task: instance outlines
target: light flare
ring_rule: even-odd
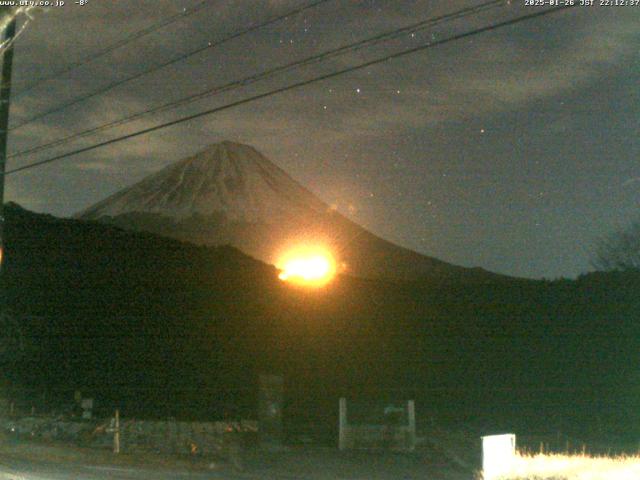
[[[336,263],[332,255],[325,249],[321,247],[297,247],[284,254],[281,259],[277,262],[277,266],[281,271],[279,278],[284,281],[307,286],[323,286],[330,282],[335,275],[336,271]]]

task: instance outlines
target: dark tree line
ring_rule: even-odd
[[[597,270],[610,271],[640,270],[640,221],[636,221],[626,228],[613,233],[600,239],[596,244],[592,263]]]

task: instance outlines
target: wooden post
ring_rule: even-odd
[[[415,449],[416,437],[416,423],[415,408],[415,404],[414,400],[409,400],[407,406],[408,421],[409,435],[409,445],[407,445],[408,449],[412,451]]]
[[[283,415],[284,393],[284,378],[280,375],[259,375],[259,382],[258,414],[259,422],[259,437],[261,446],[266,449],[277,450],[282,448],[283,440]]]
[[[119,454],[120,452],[120,428],[119,413],[119,409],[115,410],[114,432],[114,436],[113,453],[115,454]]]
[[[11,90],[12,68],[14,50],[13,46],[13,42],[16,32],[16,25],[17,21],[15,17],[7,24],[4,33],[4,39],[8,46],[2,54],[2,68],[0,84],[0,266],[2,265],[4,245],[4,200],[5,178],[9,124],[10,94]]]
[[[347,407],[346,398],[342,397],[339,400],[339,450],[344,451],[347,446],[347,431],[348,427],[347,414]]]

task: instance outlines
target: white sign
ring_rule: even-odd
[[[483,450],[483,470],[484,480],[493,480],[508,474],[511,470],[515,461],[516,449],[516,438],[515,434],[504,434],[502,435],[482,436]]]

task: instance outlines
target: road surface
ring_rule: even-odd
[[[199,480],[227,479],[231,480],[254,477],[217,472],[187,471],[116,466],[100,466],[30,460],[7,456],[0,456],[0,480],[104,480],[108,479],[125,480],[168,480],[172,479]]]
[[[128,458],[133,464],[115,464],[93,461],[90,455],[76,456],[73,460],[44,456],[35,445],[33,450],[24,448],[19,452],[0,452],[0,480],[170,480],[392,480],[470,480],[475,477],[469,472],[454,468],[439,458],[430,458],[419,455],[356,452],[344,453],[328,448],[290,449],[280,453],[255,452],[244,457],[242,470],[234,469],[230,464],[222,464],[208,470],[206,461],[199,464],[181,463],[171,463],[169,458],[166,465],[138,463],[133,455]]]

